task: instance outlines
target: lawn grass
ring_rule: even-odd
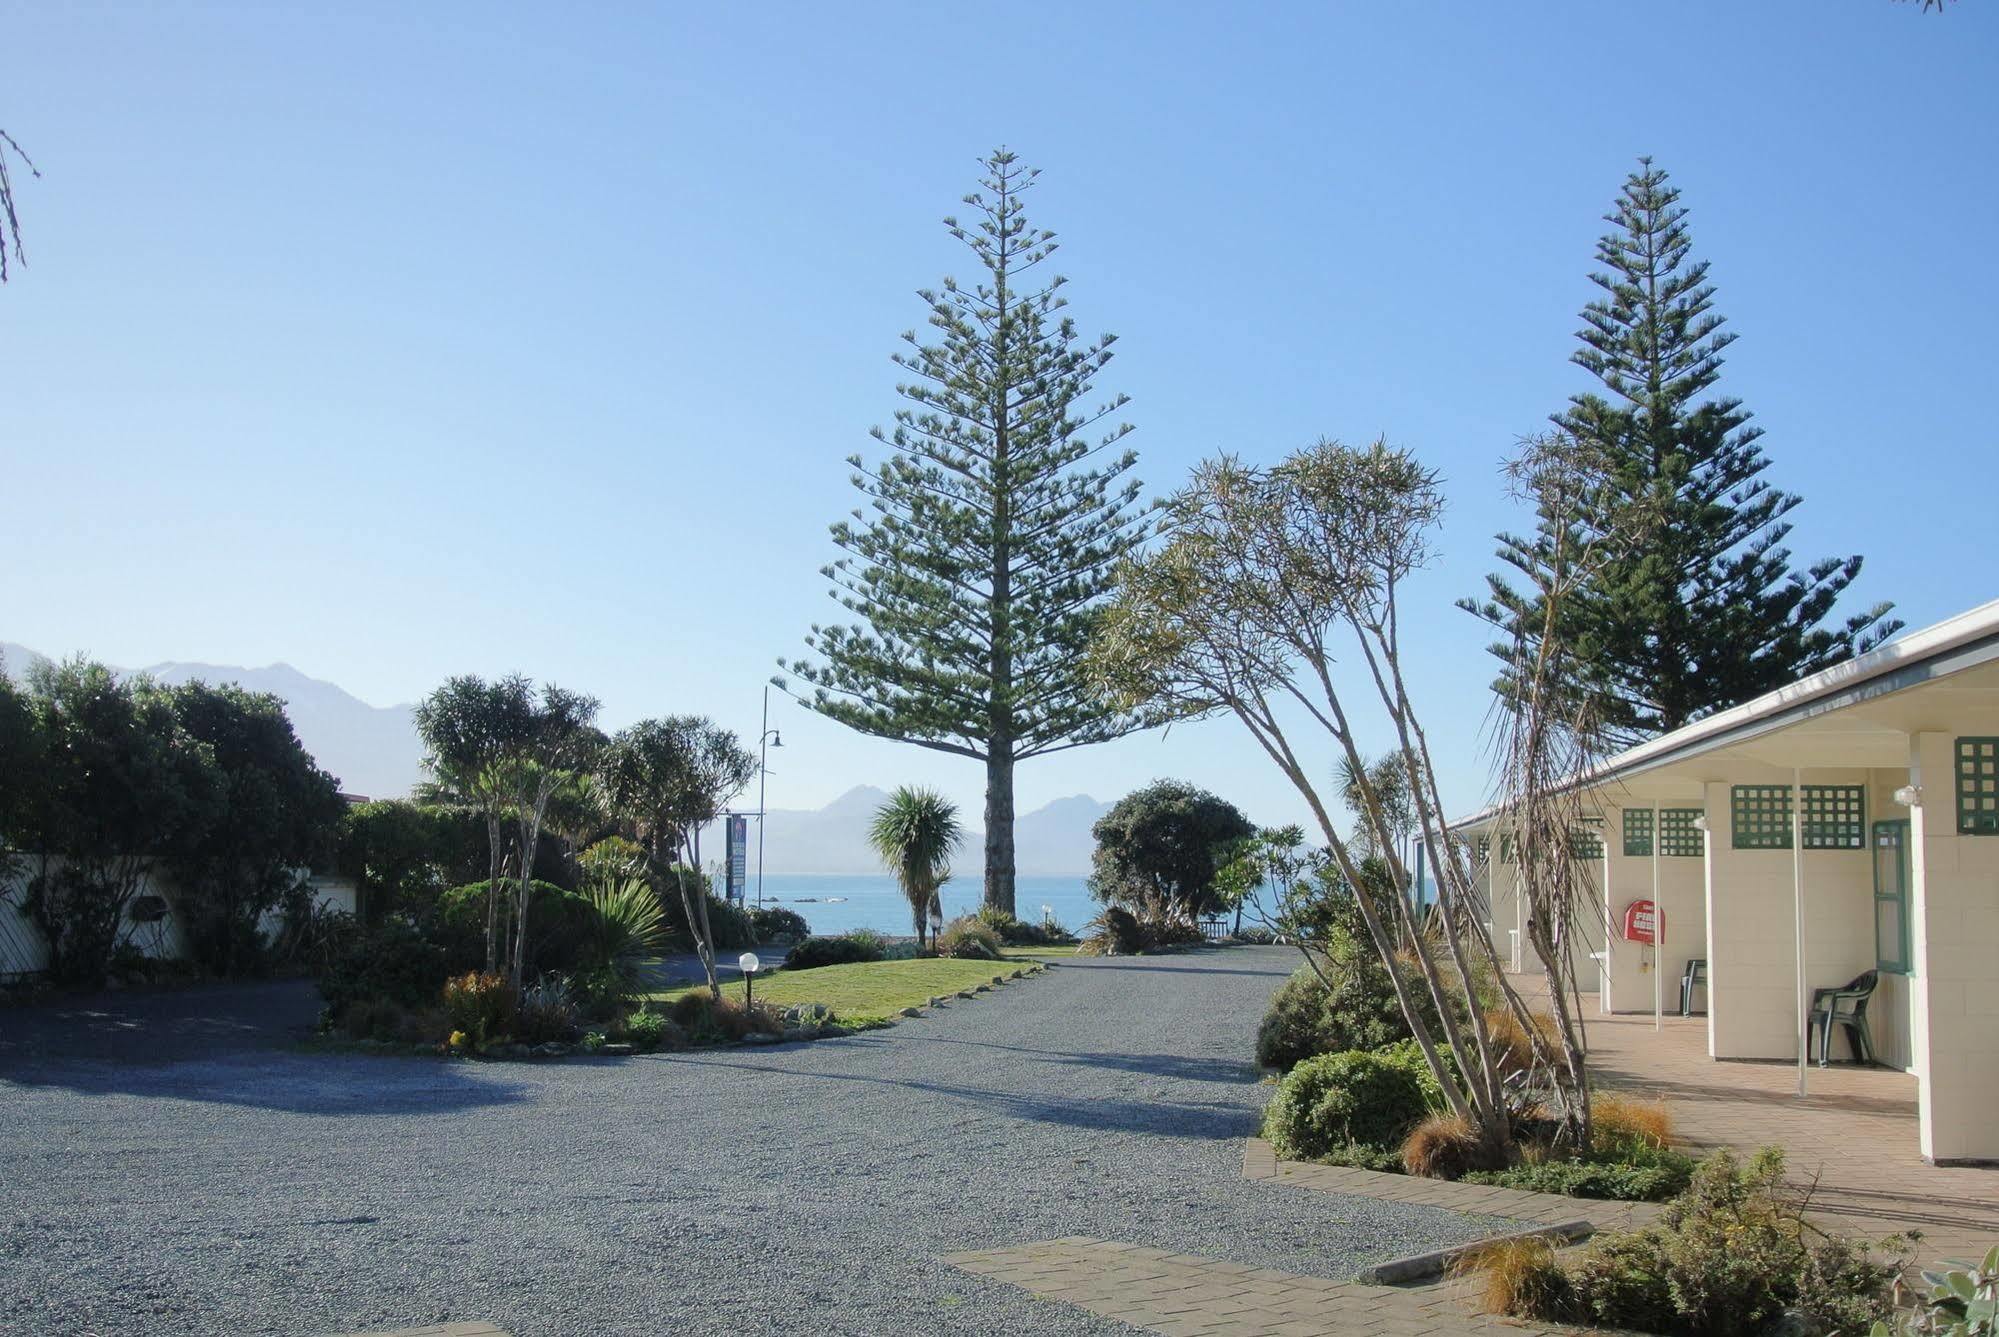
[[[891,1016],[905,1007],[922,1007],[933,996],[957,993],[1019,968],[1016,962],[921,958],[828,966],[793,972],[781,970],[755,982],[754,998],[785,1007],[816,1002],[826,1004],[839,1016],[851,1018]],[[739,1002],[743,998],[743,983],[739,980],[724,984],[724,995]],[[650,994],[649,998],[666,1003],[690,990],[680,989]]]

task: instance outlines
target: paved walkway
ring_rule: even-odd
[[[1916,1228],[1924,1233],[1919,1260],[1981,1256],[1999,1240],[1999,1169],[1931,1166],[1921,1159],[1917,1128],[1916,1079],[1905,1072],[1838,1063],[1808,1069],[1806,1097],[1796,1095],[1797,1067],[1791,1063],[1717,1062],[1706,1056],[1706,1019],[1666,1017],[1657,1033],[1650,1016],[1598,1016],[1593,996],[1585,996],[1592,1067],[1604,1083],[1663,1099],[1673,1115],[1678,1136],[1696,1151],[1724,1146],[1745,1154],[1772,1143],[1786,1148],[1788,1175],[1800,1185],[1813,1184],[1812,1209],[1822,1224],[1845,1233],[1875,1238]]]

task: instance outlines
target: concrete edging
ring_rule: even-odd
[[[1361,1284],[1384,1286],[1423,1280],[1440,1275],[1459,1260],[1497,1244],[1541,1238],[1557,1245],[1573,1244],[1594,1234],[1596,1227],[1586,1219],[1572,1221],[1490,1236],[1464,1244],[1393,1259],[1362,1269],[1354,1278]]]

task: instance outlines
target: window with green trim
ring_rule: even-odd
[[[1652,852],[1653,826],[1652,811],[1647,808],[1626,808],[1622,812],[1623,832],[1623,852],[1625,856],[1649,857]]]
[[[1599,859],[1604,856],[1603,825],[1601,818],[1584,818],[1582,827],[1572,833],[1571,853],[1573,857],[1580,859]]]
[[[1737,849],[1790,849],[1792,842],[1791,788],[1787,785],[1735,785],[1732,790],[1731,810],[1733,847]]]
[[[1659,821],[1660,851],[1664,857],[1701,857],[1704,853],[1703,832],[1694,824],[1704,813],[1700,808],[1661,809]]]
[[[1864,786],[1837,786],[1807,785],[1800,788],[1803,807],[1801,827],[1803,847],[1807,849],[1863,849],[1867,847]]]
[[[1909,822],[1905,820],[1875,821],[1872,832],[1877,969],[1906,974],[1912,969],[1907,848]]]
[[[1961,737],[1956,740],[1956,775],[1957,833],[1970,835],[1999,835],[1999,737]]]

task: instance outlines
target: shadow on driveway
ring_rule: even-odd
[[[310,981],[287,980],[166,990],[102,993],[0,1010],[0,1089],[48,1087],[90,1094],[176,1099],[325,1116],[448,1113],[522,1100],[523,1087],[501,1076],[507,1069],[414,1056],[286,1053],[312,1034],[321,1003]]]

